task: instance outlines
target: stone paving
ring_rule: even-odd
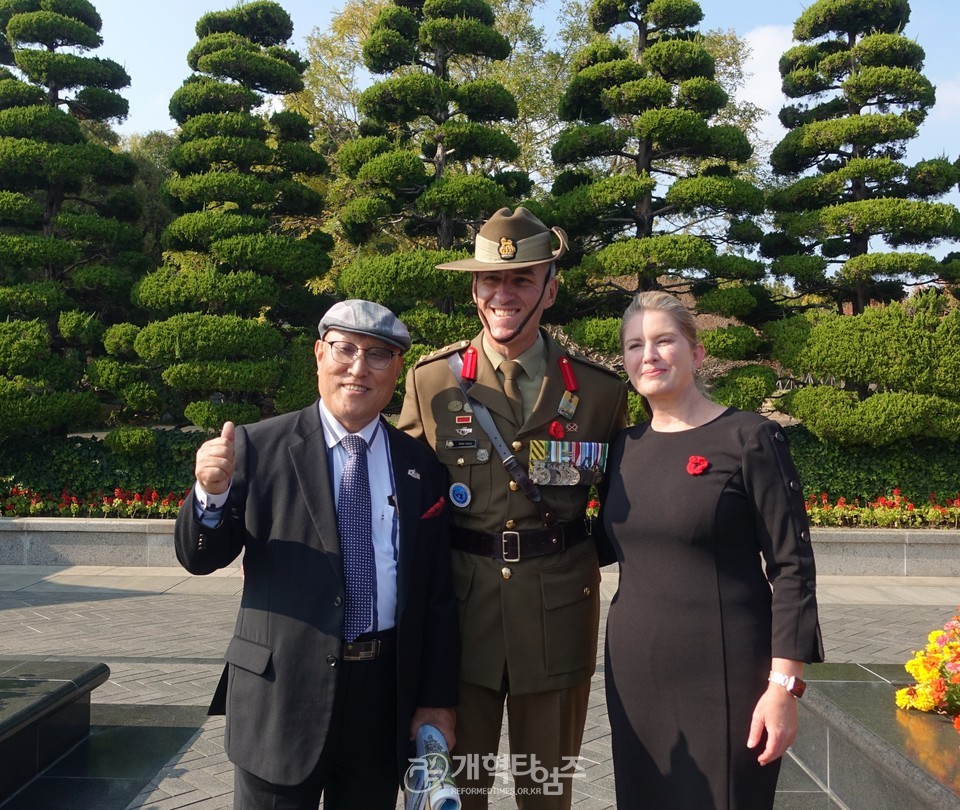
[[[179,569],[149,568],[0,566],[0,658],[99,660],[110,666],[111,679],[93,693],[93,703],[138,706],[206,706],[222,669],[222,653],[232,633],[242,580],[236,568],[205,577],[191,577]],[[894,577],[821,577],[819,585],[821,620],[828,660],[835,662],[902,664],[925,640],[927,633],[947,620],[960,600],[960,578]],[[126,807],[134,808],[210,810],[232,806],[232,768],[223,751],[223,718],[208,718],[194,736]],[[576,781],[576,809],[597,810],[615,807],[609,735],[601,670],[595,677],[582,753],[585,777]],[[496,783],[500,790],[489,803],[496,810],[515,807],[508,785]],[[616,575],[604,571],[603,614],[616,587]],[[800,807],[786,791],[778,797],[777,808]]]

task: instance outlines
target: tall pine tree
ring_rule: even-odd
[[[133,346],[142,361],[161,370],[167,396],[196,426],[217,427],[226,419],[248,423],[272,412],[298,408],[316,396],[310,354],[320,302],[307,288],[307,282],[327,272],[331,239],[313,227],[324,199],[303,181],[326,171],[326,160],[312,148],[311,124],[301,115],[287,111],[270,113],[270,98],[302,90],[303,59],[286,45],[293,31],[289,15],[276,3],[260,0],[202,16],[196,26],[198,41],[186,57],[194,72],[171,97],[170,114],[180,124],[179,141],[169,159],[175,174],[164,186],[179,213],[163,234],[166,263],[137,286],[134,299],[154,316],[166,318],[151,322],[136,335]]]
[[[902,33],[911,13],[908,0],[817,0],[796,20],[793,38],[799,42],[780,58],[783,93],[797,102],[781,110],[780,119],[789,132],[771,154],[771,167],[786,183],[769,200],[777,230],[763,239],[762,252],[773,259],[772,270],[778,276],[789,279],[801,291],[828,295],[839,312],[862,313],[871,300],[888,301],[905,297],[904,282],[960,278],[960,261],[943,263],[920,249],[960,236],[960,216],[954,206],[936,201],[958,183],[960,171],[946,156],[905,163],[906,148],[936,101],[934,88],[922,73],[924,52],[919,44]]]
[[[129,84],[129,76],[115,61],[85,55],[102,44],[101,19],[93,5],[85,0],[6,0],[0,3],[0,64],[8,66],[0,69],[0,437],[88,426],[97,422],[100,407],[86,380],[87,359],[98,352],[104,328],[129,315],[129,290],[137,274],[143,271],[140,236],[133,224],[139,213],[130,187],[136,170],[132,160],[87,137],[85,127],[125,118],[128,104],[117,92]]]

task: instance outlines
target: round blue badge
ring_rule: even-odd
[[[454,506],[462,508],[468,506],[472,498],[472,494],[468,486],[462,483],[454,483],[449,490],[450,499]]]

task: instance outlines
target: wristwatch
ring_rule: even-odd
[[[771,671],[768,678],[769,681],[782,686],[791,694],[797,698],[802,697],[806,688],[806,684],[804,680],[797,676]]]

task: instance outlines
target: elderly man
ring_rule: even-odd
[[[558,287],[554,262],[566,251],[566,236],[560,228],[549,229],[525,208],[498,210],[478,232],[474,257],[438,267],[473,272],[472,294],[484,329],[477,337],[423,357],[409,373],[399,427],[434,448],[451,475],[453,579],[460,608],[462,643],[460,701],[457,711],[457,780],[465,808],[485,808],[496,768],[504,702],[508,707],[511,769],[517,785],[516,801],[520,808],[569,808],[584,724],[597,647],[600,578],[596,548],[584,518],[589,491],[602,477],[608,445],[626,422],[626,386],[615,373],[567,353],[539,328],[542,314],[554,302]],[[552,249],[551,233],[559,238],[559,248]]]
[[[457,701],[458,636],[455,603],[450,585],[446,472],[427,448],[389,425],[379,414],[392,397],[410,341],[406,328],[389,310],[370,302],[353,300],[335,304],[321,319],[315,352],[320,400],[302,410],[238,428],[227,421],[220,436],[203,444],[196,455],[196,485],[177,518],[175,534],[177,557],[190,573],[206,574],[230,564],[242,551],[245,580],[238,621],[225,655],[227,665],[210,713],[226,713],[225,751],[235,766],[234,808],[317,808],[322,794],[326,810],[393,809],[413,734],[426,721],[440,729],[453,746],[454,707]]]

